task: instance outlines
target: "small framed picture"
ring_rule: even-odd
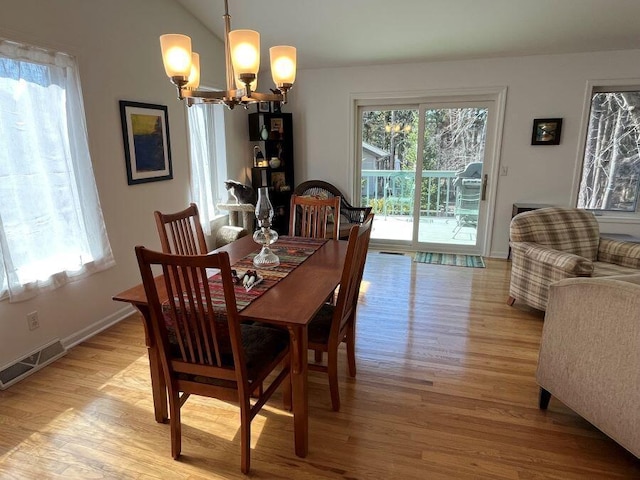
[[[270,102],[258,102],[257,109],[258,112],[263,113],[269,113],[270,111]]]
[[[275,132],[282,133],[283,131],[283,119],[281,118],[271,118],[270,121],[270,128],[271,132]]]
[[[271,176],[271,181],[274,191],[279,192],[286,186],[285,176],[284,172],[273,172]]]
[[[531,145],[558,145],[560,142],[562,123],[562,118],[549,118],[545,119],[534,119]]]
[[[271,106],[271,112],[274,113],[281,113],[281,103],[279,102],[270,102]]]
[[[127,177],[129,185],[172,179],[173,178],[169,138],[168,115],[167,106],[126,101],[119,101],[120,109]]]

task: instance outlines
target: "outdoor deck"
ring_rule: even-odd
[[[464,199],[460,187],[455,186],[456,179],[460,172],[441,170],[423,170],[420,174],[420,189],[421,187],[419,242],[441,245],[436,249],[442,251],[447,245],[456,246],[468,246],[476,244],[477,227],[465,225],[458,229],[457,218],[473,217],[477,219],[479,196],[479,189],[475,203],[470,207],[466,205],[462,211],[460,201]],[[400,170],[361,170],[362,187],[360,204],[374,207],[376,214],[371,237],[374,244],[386,241],[411,241],[413,232],[413,218],[416,172]]]
[[[456,233],[457,225],[455,218],[449,217],[429,217],[420,219],[420,228],[419,241],[426,243],[446,244],[455,245],[474,245],[476,241],[476,227],[464,226]],[[376,214],[372,228],[372,241],[379,240],[401,240],[410,241],[412,237],[413,227],[412,217],[408,215],[390,215]]]

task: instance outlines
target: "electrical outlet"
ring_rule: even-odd
[[[503,164],[500,168],[500,175],[503,176],[507,176],[508,174],[508,166],[504,165]]]
[[[39,323],[38,313],[39,312],[35,311],[28,314],[27,315],[27,319],[29,330],[34,330],[38,328],[39,328],[40,324]]]

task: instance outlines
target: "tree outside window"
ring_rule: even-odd
[[[586,209],[619,212],[637,212],[638,204],[640,169],[640,88],[623,91],[606,91],[599,89],[592,94],[590,116],[584,155],[583,168],[577,207]]]

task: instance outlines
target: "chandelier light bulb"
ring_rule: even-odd
[[[253,74],[257,76],[259,70],[260,58],[260,36],[258,32],[251,30],[234,30],[229,33],[229,40],[231,56],[234,70],[236,77],[246,74]]]
[[[191,38],[185,35],[177,34],[165,34],[160,37],[161,48],[166,75],[172,77],[180,76],[181,77],[188,77],[191,72],[192,55],[191,46]]]
[[[191,68],[187,83],[184,88],[198,89],[200,82],[200,69],[199,54],[195,52],[192,52],[192,57]]]
[[[296,48],[289,46],[275,46],[270,48],[270,54],[272,77],[275,84],[280,87],[286,84],[292,85],[295,81],[296,73],[296,64],[297,60],[296,55]]]

